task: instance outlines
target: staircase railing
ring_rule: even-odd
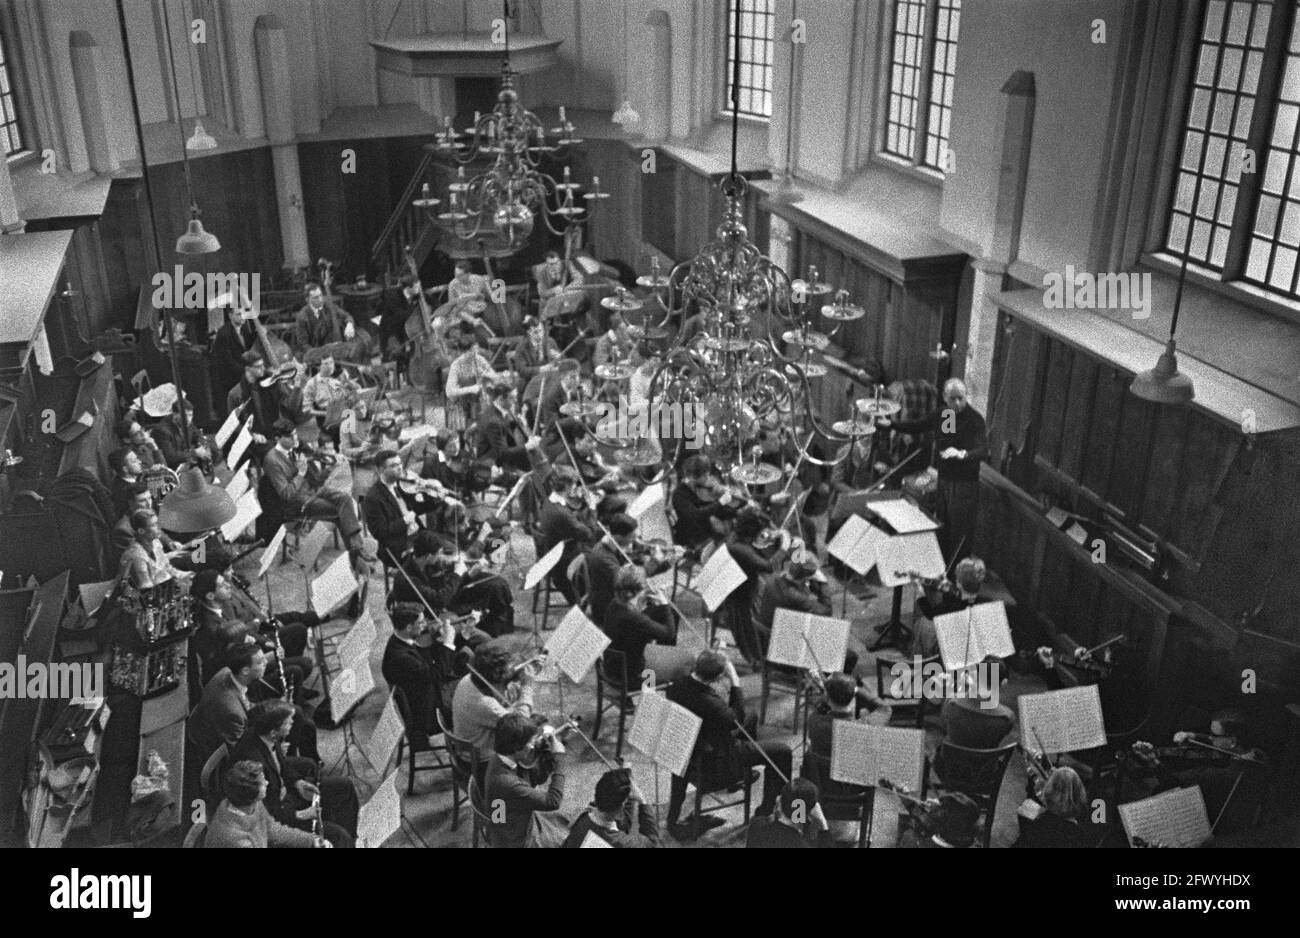
[[[382,261],[386,261],[388,269],[392,270],[401,265],[403,251],[420,233],[413,215],[416,211],[411,204],[424,180],[434,158],[433,152],[426,150],[420,163],[396,204],[393,211],[372,247],[370,261],[372,268],[378,269]],[[405,234],[403,238],[395,238],[400,233]]]

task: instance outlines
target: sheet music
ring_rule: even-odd
[[[402,737],[404,729],[394,698],[391,694],[371,735],[363,744],[363,750],[366,758],[372,767],[381,774],[385,771]]]
[[[1005,611],[1004,602],[976,603],[965,609],[937,616],[934,621],[941,657],[945,670],[956,671],[978,663],[990,656],[1004,658],[1016,654]]]
[[[717,549],[704,565],[696,579],[695,588],[710,613],[716,611],[732,592],[747,579],[741,567],[737,564],[727,548],[724,546]]]
[[[1135,836],[1152,845],[1183,848],[1200,846],[1213,836],[1202,789],[1198,786],[1172,789],[1142,800],[1118,806],[1123,826],[1131,845]]]
[[[321,552],[327,543],[332,539],[333,529],[330,524],[322,522],[316,522],[308,533],[299,539],[294,559],[303,569],[308,571],[313,570]]]
[[[654,760],[658,742],[671,705],[664,696],[656,692],[648,691],[640,696],[635,710],[633,723],[627,735],[627,742],[634,748]]]
[[[702,723],[702,718],[676,703],[668,702],[668,711],[656,746],[655,761],[674,775],[684,776],[691,759]]]
[[[560,560],[564,551],[564,542],[560,542],[554,546],[529,569],[524,580],[524,590],[531,590],[538,586]]]
[[[215,435],[215,443],[218,448],[224,448],[234,434],[236,429],[239,425],[239,421],[241,414],[239,408],[231,411]]]
[[[835,672],[841,667],[844,659],[849,631],[849,620],[819,616],[778,607],[775,611],[767,656],[768,662],[793,667]]]
[[[867,507],[883,519],[898,535],[937,530],[939,524],[910,502],[904,499],[890,500],[871,502]]]
[[[842,561],[856,573],[865,576],[877,562],[877,543],[889,537],[885,532],[872,525],[859,515],[854,514],[848,517],[828,545],[828,552],[834,557]]]
[[[368,655],[347,662],[343,667],[330,681],[329,694],[331,715],[335,724],[340,724],[356,704],[375,687]]]
[[[925,740],[924,729],[876,726],[849,720],[835,720],[832,724],[832,746],[830,776],[833,781],[873,787],[883,778],[911,792],[920,792],[922,781]]]
[[[251,426],[252,416],[242,425],[226,458],[226,464],[232,471],[236,469],[252,442]]]
[[[259,563],[257,578],[263,578],[269,571],[270,567],[276,563],[282,549],[287,533],[287,526],[281,525],[268,545],[264,550]]]
[[[233,500],[237,502],[242,495],[250,488],[250,480],[247,467],[243,469],[235,471],[225,487],[227,492]]]
[[[260,515],[262,510],[254,491],[246,491],[236,503],[236,514],[227,522],[221,526],[221,532],[227,541],[235,541],[241,533],[253,524]]]
[[[94,583],[80,584],[78,588],[82,606],[88,617],[94,615],[102,605],[106,598],[118,581],[115,579]]]
[[[1023,747],[1035,753],[1052,754],[1090,749],[1106,745],[1106,737],[1098,686],[1093,684],[1078,687],[1021,696],[1017,700],[1020,719],[1020,733]]]
[[[569,612],[545,645],[549,657],[556,661],[559,668],[575,683],[580,683],[596,660],[610,644],[610,639],[586,617],[580,608],[575,606]]]
[[[401,826],[401,802],[397,787],[397,774],[394,770],[380,785],[369,800],[360,808],[357,818],[357,843],[358,847],[378,848]]]
[[[633,501],[628,507],[626,513],[634,519],[639,520],[643,514],[655,505],[661,503],[664,498],[663,483],[656,483],[645,488]]]
[[[371,647],[378,634],[368,608],[354,622],[338,646],[338,656],[340,661],[351,661],[364,655],[368,658]]]
[[[349,597],[359,588],[352,571],[348,552],[342,552],[310,585],[310,590],[312,606],[317,615],[324,617]]]
[[[866,510],[872,493],[869,489],[840,494],[836,500],[833,515],[835,519],[847,516],[859,515]]]
[[[589,830],[584,837],[580,844],[580,848],[612,848],[612,845],[603,838]]]
[[[889,537],[878,541],[876,545],[878,572],[883,586],[893,587],[907,584],[910,580],[905,574],[912,572],[928,578],[940,578],[946,574],[946,566],[937,539],[933,532],[927,532]]]
[[[767,660],[772,663],[794,667],[804,667],[803,662],[807,655],[805,643],[809,614],[778,607],[774,612],[772,629],[768,645]]]

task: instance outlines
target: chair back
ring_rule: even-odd
[[[890,661],[882,658],[876,658],[877,684],[877,696],[890,703],[908,702],[918,703],[925,699],[921,693],[924,677],[929,665],[940,661],[939,654],[921,660],[919,669],[913,660]],[[912,691],[907,695],[897,695],[893,693],[896,681]],[[904,670],[898,672],[893,669],[900,667]]]
[[[198,848],[202,848],[206,839],[208,826],[206,822],[197,822],[190,827],[185,835],[182,845],[182,849]]]
[[[471,810],[474,824],[485,847],[493,847],[492,834],[494,826],[483,800],[483,793],[478,777],[470,777],[468,784],[468,800]]]
[[[478,753],[476,748],[471,741],[455,735],[448,726],[443,711],[439,708],[436,713],[439,727],[446,741],[451,758],[453,772],[458,780],[464,783],[472,781],[477,774]]]
[[[200,780],[201,790],[206,800],[215,805],[219,803],[223,796],[222,789],[225,766],[229,758],[230,748],[228,744],[223,742],[204,763],[200,773]]]
[[[403,689],[398,686],[392,686],[391,695],[403,726],[403,734],[407,743],[416,752],[427,750],[429,746],[427,739],[419,738],[419,734],[412,735],[410,728],[413,722],[408,699]]]
[[[569,581],[580,597],[578,605],[585,611],[589,611],[588,602],[590,594],[590,583],[586,555],[580,553],[571,562],[566,573]]]
[[[819,799],[827,818],[831,820],[860,820],[864,810],[870,811],[874,803],[874,788],[831,780],[829,756],[809,749],[805,752],[802,770],[803,774],[818,786]]]
[[[598,679],[611,689],[625,696],[629,693],[628,686],[627,663],[626,654],[618,649],[607,648],[603,654],[596,659],[596,666]]]
[[[976,749],[955,744],[944,739],[940,743],[935,762],[944,787],[964,793],[977,801],[995,801],[1011,758],[1017,747],[1014,743],[990,749]]]

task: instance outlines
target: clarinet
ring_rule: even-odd
[[[270,619],[268,623],[273,631],[278,667],[283,690],[283,700],[287,703],[293,704],[294,689],[288,676],[284,661],[285,657],[279,634],[280,622],[275,619]]]

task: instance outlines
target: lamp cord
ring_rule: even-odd
[[[186,183],[186,188],[192,214],[198,210],[194,199],[191,174],[186,143],[176,71],[173,39],[170,28],[170,21],[167,0],[162,0],[162,6],[164,21],[164,30],[166,34],[169,66],[172,82],[173,99],[176,107],[178,129],[181,145],[181,153]]]

